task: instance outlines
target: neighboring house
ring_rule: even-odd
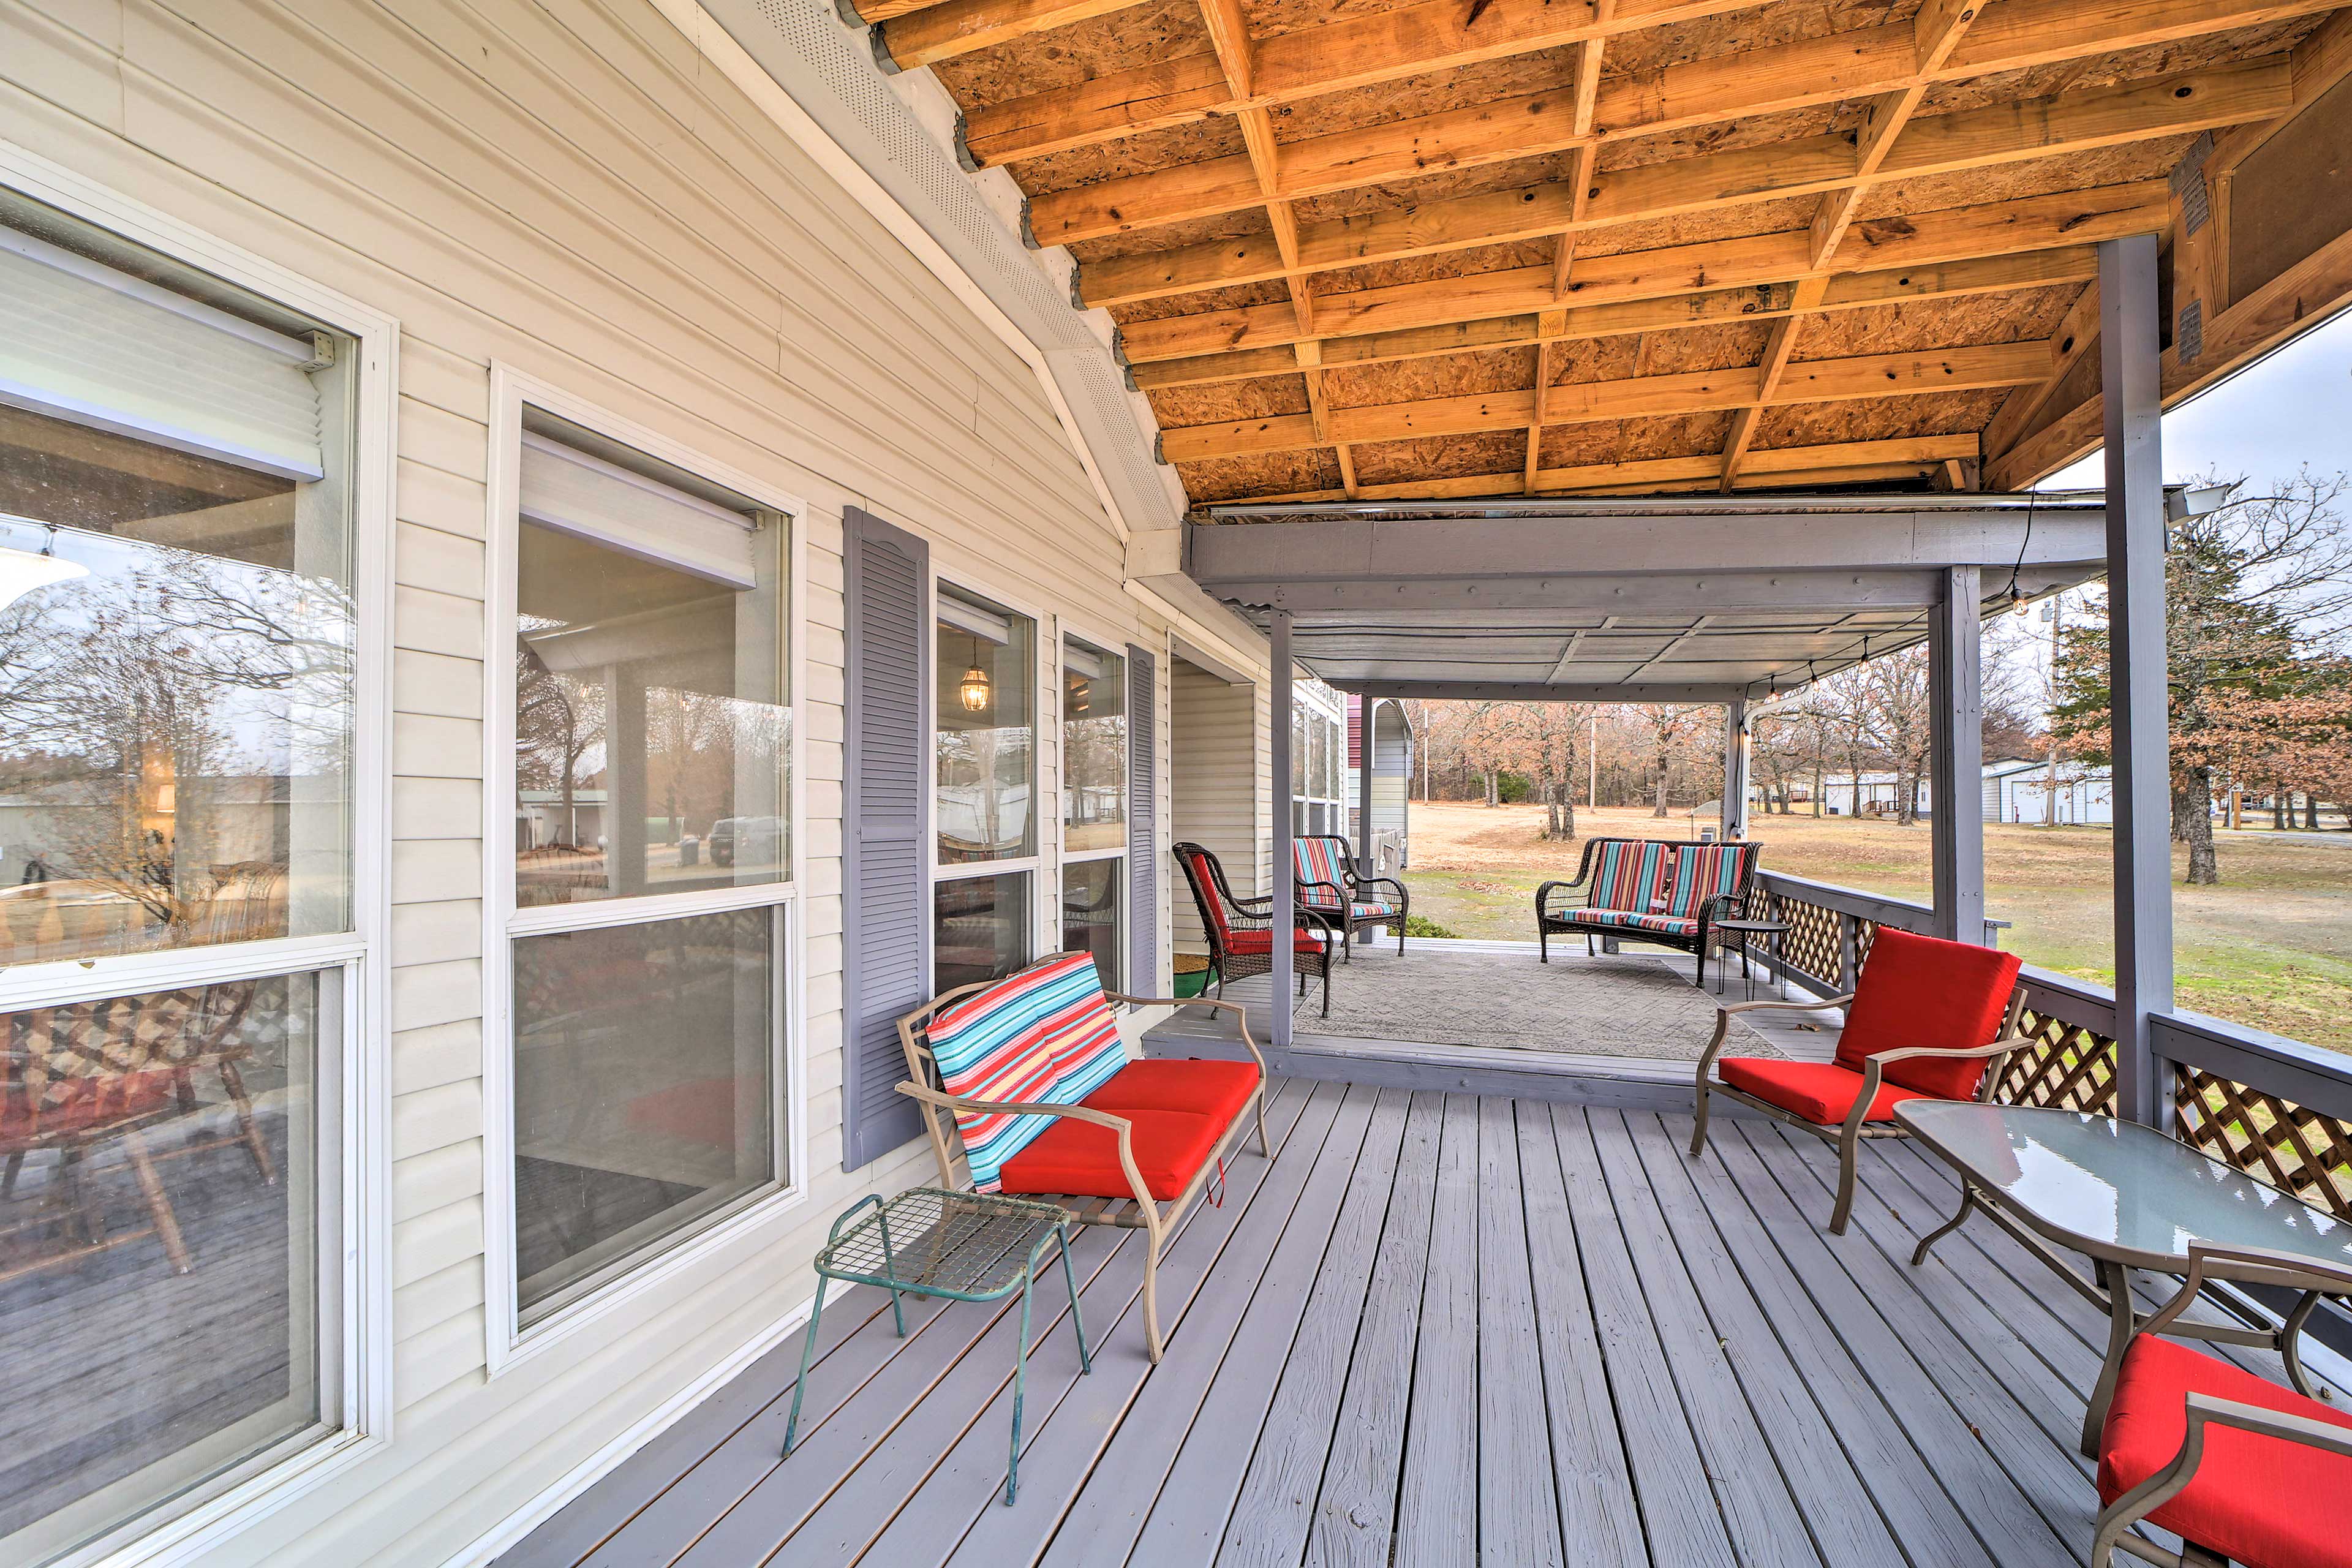
[[[2112,826],[2111,772],[2106,767],[2061,761],[2053,770],[2047,761],[2018,760],[1987,767],[1985,784],[1986,820],[2011,824]]]
[[[1381,868],[1390,872],[1410,866],[1409,804],[1415,761],[1415,741],[1403,703],[1376,700],[1373,704],[1374,740],[1371,772],[1372,826],[1376,838],[1383,837],[1394,846],[1394,858]],[[1363,699],[1350,694],[1348,698],[1347,832],[1352,844],[1360,842],[1361,830]]]

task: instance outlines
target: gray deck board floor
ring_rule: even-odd
[[[1937,1165],[1904,1146],[1869,1147],[1852,1234],[1822,1231],[1834,1173],[1824,1149],[1768,1123],[1719,1117],[1706,1158],[1689,1160],[1685,1113],[1285,1079],[1270,1097],[1271,1162],[1244,1146],[1222,1204],[1194,1213],[1168,1247],[1160,1284],[1169,1353],[1152,1369],[1141,1349],[1141,1237],[1088,1230],[1073,1253],[1097,1366],[1080,1376],[1058,1270],[1036,1300],[1019,1501],[1002,1506],[1016,1310],[910,1301],[902,1340],[877,1292],[855,1289],[828,1306],[795,1456],[777,1457],[800,1346],[779,1346],[501,1557],[500,1567],[1020,1564],[1171,1568],[1568,1563],[1669,1568],[2073,1568],[2085,1560],[2096,1495],[2074,1442],[2104,1333],[2100,1317],[1990,1224],[1975,1220],[1918,1270],[1907,1264],[1913,1237],[1940,1223],[1956,1194]]]

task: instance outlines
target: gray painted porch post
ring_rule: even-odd
[[[1359,696],[1360,711],[1359,738],[1358,805],[1359,874],[1367,878],[1378,874],[1379,868],[1373,864],[1372,785],[1377,699]]]
[[[1290,932],[1296,924],[1293,858],[1292,720],[1295,700],[1291,648],[1292,619],[1287,610],[1275,609],[1269,628],[1272,692],[1270,764],[1274,781],[1270,943],[1272,1006],[1268,1038],[1276,1049],[1288,1049],[1292,1039],[1294,957]]]
[[[1727,705],[1724,778],[1720,816],[1722,838],[1727,841],[1745,840],[1748,830],[1748,792],[1750,763],[1748,704],[1745,697],[1734,697]]]
[[[2105,445],[2111,717],[2113,729],[2114,911],[2118,1110],[2126,1119],[2158,1126],[2162,1066],[2152,1048],[2150,1016],[2171,1008],[2174,999],[2170,874],[2165,553],[2167,542],[2159,431],[2161,409],[2158,238],[2150,234],[2102,242],[2098,245]]]
[[[1981,805],[1982,763],[1982,684],[1979,567],[1969,565],[1945,569],[1938,605],[1932,610],[1929,643],[1933,885],[1931,931],[1948,940],[1981,943],[1984,940],[1984,838]]]

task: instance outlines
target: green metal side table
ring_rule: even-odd
[[[896,1331],[906,1334],[901,1300],[905,1293],[966,1301],[994,1301],[1020,1290],[1021,1312],[1005,1504],[1015,1499],[1034,1272],[1049,1244],[1058,1246],[1084,1373],[1092,1370],[1067,1245],[1068,1213],[1057,1205],[998,1195],[914,1187],[887,1201],[871,1194],[837,1217],[815,1265],[820,1288],[806,1334],[782,1450],[789,1458],[822,1314],[825,1287],[833,1279],[866,1284],[890,1290]]]

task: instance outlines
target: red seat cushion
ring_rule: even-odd
[[[1149,1058],[1131,1061],[1081,1102],[1088,1107],[1122,1114],[1134,1110],[1181,1111],[1209,1118],[1222,1132],[1238,1116],[1259,1084],[1260,1075],[1255,1063],[1198,1059]]]
[[[1076,1196],[1132,1197],[1132,1189],[1118,1158],[1117,1133],[1111,1129],[1069,1118],[1060,1118],[1003,1164],[999,1173],[1001,1190],[1009,1194],[1046,1194]],[[1150,1196],[1163,1202],[1178,1197],[1210,1158],[1227,1123],[1187,1111],[1122,1109],[1112,1113],[1132,1121],[1132,1152]]]
[[[1725,1084],[1823,1126],[1843,1124],[1863,1086],[1862,1074],[1834,1063],[1811,1063],[1763,1058],[1725,1058],[1717,1059],[1717,1072]],[[1875,1122],[1891,1120],[1895,1104],[1920,1096],[1917,1091],[1890,1083],[1883,1083],[1865,1118]]]
[[[2252,1568],[2352,1568],[2352,1541],[2341,1509],[2352,1490],[2352,1459],[2283,1440],[2229,1428],[2208,1426],[2202,1461],[2188,1488],[2148,1517],[2151,1522]],[[2097,1479],[2102,1503],[2111,1502],[2172,1461],[2186,1434],[2185,1397],[2192,1392],[2352,1428],[2352,1414],[2332,1408],[2181,1343],[2143,1334],[2128,1345],[2102,1434]]]
[[[1864,1058],[1891,1049],[1918,1047],[1954,1049],[1989,1046],[1997,1038],[2022,962],[2018,955],[1979,945],[1928,937],[1882,926],[1875,932],[1836,1049],[1836,1060],[1858,1072]],[[1988,1065],[1987,1058],[1913,1060],[1887,1068],[1885,1079],[1941,1099],[1968,1100],[1975,1096]]]
[[[1272,932],[1265,929],[1234,931],[1227,940],[1226,945],[1232,952],[1243,954],[1271,953]],[[1295,933],[1295,952],[1309,954],[1321,954],[1324,945],[1314,932],[1300,928]]]

